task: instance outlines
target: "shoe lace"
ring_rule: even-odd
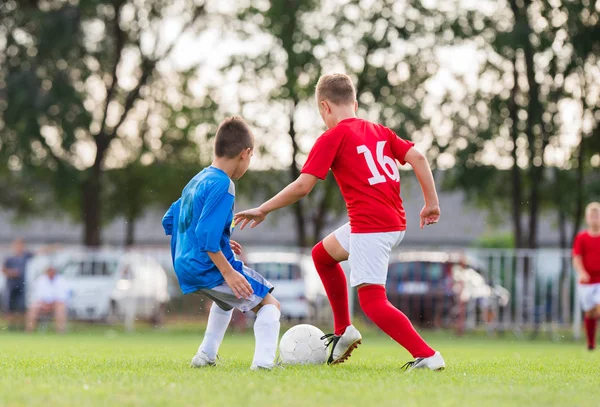
[[[400,369],[404,371],[405,371],[409,370],[424,359],[425,358],[418,358],[416,359],[408,362],[403,365]]]
[[[340,336],[338,336],[333,333],[329,333],[321,337],[320,339],[325,341],[325,343],[324,344],[326,348],[331,344],[334,343],[334,346],[339,340]]]

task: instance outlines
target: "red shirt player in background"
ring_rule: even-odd
[[[315,143],[298,178],[270,200],[257,208],[237,213],[235,220],[242,230],[251,220],[253,228],[263,221],[268,213],[292,204],[308,194],[319,179],[324,179],[331,168],[347,205],[349,222],[332,233],[312,249],[313,260],[324,286],[334,314],[334,333],[327,335],[331,349],[328,364],[343,363],[363,339],[350,320],[346,277],[339,263],[348,259],[351,267],[350,284],[358,289],[359,302],[366,316],[387,334],[410,352],[415,360],[404,365],[409,369],[422,368],[441,370],[446,366],[441,354],[427,345],[404,314],[389,303],[385,289],[390,251],[402,241],[406,227],[406,219],[400,196],[400,180],[397,162],[411,164],[421,186],[426,204],[420,214],[421,227],[439,221],[440,210],[432,174],[426,158],[413,147],[413,143],[400,138],[391,130],[381,125],[357,118],[355,114],[358,108],[355,89],[350,78],[343,73],[321,76],[317,85],[316,97],[320,113],[328,129]]]
[[[573,247],[573,266],[579,277],[579,293],[581,305],[585,316],[584,320],[587,336],[588,350],[595,350],[595,338],[597,321],[600,316],[600,202],[591,202],[586,208],[586,218],[587,230],[581,232],[576,236]]]

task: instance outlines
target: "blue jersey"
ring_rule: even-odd
[[[207,252],[222,252],[233,268],[239,272],[243,271],[243,263],[237,260],[230,246],[230,237],[233,227],[233,213],[235,194],[235,186],[226,173],[221,170],[211,166],[206,168],[194,177],[183,190],[181,198],[173,203],[163,218],[162,224],[166,234],[171,236],[171,251],[175,272],[184,295],[202,289],[210,289],[225,283],[222,274],[208,256]]]

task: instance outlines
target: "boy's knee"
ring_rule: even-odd
[[[311,253],[314,262],[327,265],[334,265],[338,263],[327,251],[324,246],[322,241],[314,246]]]
[[[272,297],[271,301],[268,303],[275,306],[279,311],[281,310],[281,306],[279,301],[273,297]]]
[[[272,305],[276,307],[280,312],[281,308],[280,303],[273,295],[269,294],[268,294],[259,305],[256,310],[257,311],[261,308],[267,305]]]
[[[314,246],[313,247],[311,253],[313,260],[314,260],[320,256],[321,250],[324,250],[324,248],[321,241]]]

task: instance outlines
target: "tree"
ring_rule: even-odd
[[[128,161],[136,161],[141,138],[138,130],[149,113],[149,104],[145,101],[163,79],[159,66],[168,59],[182,35],[202,29],[207,20],[204,3],[191,0],[168,2],[154,0],[142,2],[121,0],[98,0],[75,3],[56,0],[19,2],[10,0],[2,3],[1,35],[5,38],[4,49],[0,56],[0,73],[5,86],[1,97],[0,160],[7,162],[11,161],[24,178],[34,173],[53,187],[54,196],[61,207],[78,211],[78,217],[84,224],[84,243],[93,247],[100,244],[104,190],[104,172],[107,167],[118,168]],[[169,16],[177,16],[182,25],[173,40],[162,32],[162,21]],[[161,103],[170,101],[164,93],[159,99]]]
[[[435,67],[435,59],[432,49],[433,31],[426,29],[420,21],[419,9],[415,6],[397,4],[393,1],[383,1],[368,5],[361,1],[353,0],[342,4],[337,2],[295,1],[252,2],[250,7],[242,11],[240,20],[244,22],[239,29],[250,35],[258,29],[269,36],[271,42],[261,54],[235,55],[229,68],[240,76],[243,87],[257,89],[256,83],[271,83],[268,92],[269,107],[262,104],[262,93],[241,101],[248,112],[261,112],[268,108],[273,112],[280,112],[287,125],[281,129],[289,135],[290,160],[283,160],[288,165],[289,179],[295,179],[300,173],[300,163],[307,151],[306,139],[314,140],[315,133],[323,129],[322,125],[316,128],[314,124],[320,122],[313,99],[315,85],[322,72],[346,71],[356,83],[361,116],[382,122],[395,130],[399,136],[410,139],[430,137],[431,129],[421,103],[425,97],[425,82]],[[296,204],[293,209],[296,225],[298,246],[304,247],[321,238],[329,216],[343,213],[345,208],[338,191],[334,186],[335,180],[330,176],[306,199]],[[278,123],[261,124],[261,119],[254,124],[267,132]],[[428,152],[435,162],[439,149],[432,148]],[[403,53],[398,52],[398,46],[408,49]]]
[[[565,196],[569,185],[556,176],[557,184],[551,184],[549,167],[568,170],[574,163],[571,157],[578,156],[583,160],[579,167],[579,188],[574,194],[582,197],[583,173],[591,169],[591,157],[584,154],[585,139],[598,127],[597,107],[589,104],[591,98],[596,106],[597,83],[592,72],[596,71],[594,52],[589,40],[590,28],[584,28],[597,19],[598,13],[592,5],[576,2],[558,2],[509,0],[498,4],[496,9],[459,10],[446,20],[455,37],[477,48],[477,55],[483,60],[477,73],[479,85],[474,91],[469,91],[459,107],[456,98],[449,97],[449,102],[444,107],[453,112],[453,125],[460,135],[449,150],[455,152],[457,160],[446,185],[463,189],[481,205],[511,205],[514,239],[517,247],[537,248],[538,242],[537,228],[542,209],[562,203],[553,195],[542,196],[545,189],[561,187],[560,194]],[[564,119],[565,105],[580,107],[583,125],[576,129]],[[573,133],[578,130],[582,141],[574,148],[562,142],[566,134]],[[527,228],[522,224],[523,208],[527,205]],[[500,169],[510,169],[510,178],[505,172]],[[581,211],[582,202],[574,212]]]
[[[167,90],[156,86],[152,93],[146,98],[146,102],[152,105],[152,114],[148,115],[140,130],[141,146],[136,154],[137,158],[123,167],[107,171],[107,194],[104,215],[107,220],[111,220],[118,216],[123,216],[126,224],[125,246],[132,246],[135,241],[135,223],[150,208],[166,208],[179,197],[183,188],[196,173],[209,164],[212,150],[211,140],[217,129],[219,115],[217,106],[209,89],[204,97],[200,97],[190,91],[189,80],[194,79],[193,68],[189,71],[179,75],[180,80],[177,105],[173,106],[160,98],[167,94]],[[155,137],[151,137],[148,121],[154,122]],[[197,133],[204,135],[205,139],[196,139]]]

